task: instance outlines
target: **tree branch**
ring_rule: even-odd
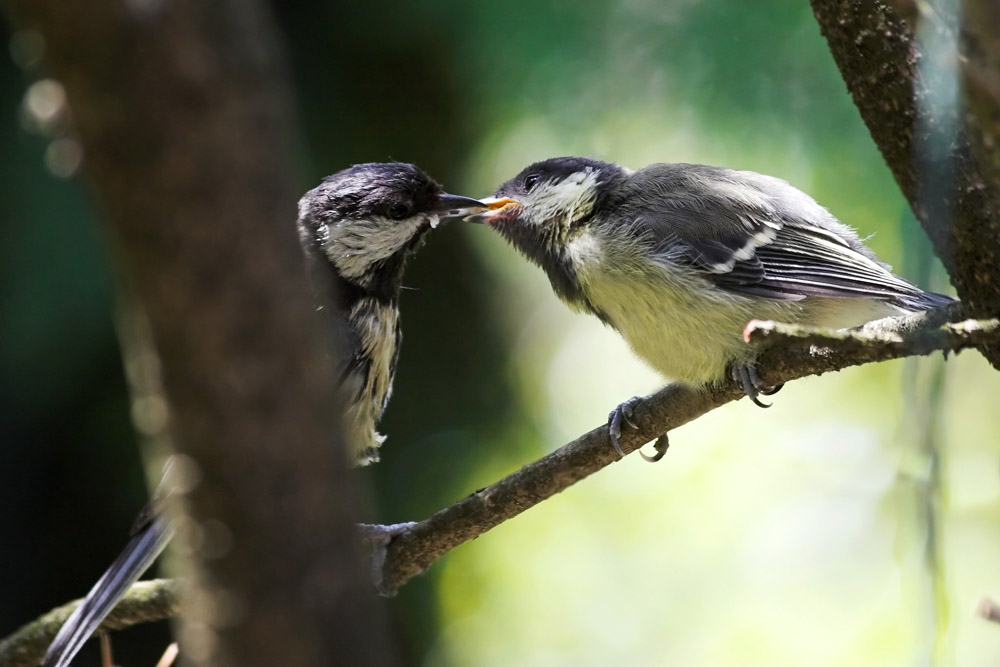
[[[106,630],[118,630],[138,624],[163,620],[178,615],[179,607],[176,581],[164,579],[155,579],[134,584],[99,628]],[[24,626],[0,642],[0,665],[7,667],[36,667],[63,623],[83,600],[76,600],[53,610]]]
[[[475,538],[620,459],[608,442],[606,423],[601,425],[557,450],[427,518],[403,527],[384,549],[382,573],[375,576],[381,593],[389,595],[457,546]],[[1000,320],[951,321],[962,314],[959,304],[927,312],[875,321],[855,330],[838,331],[770,322],[750,322],[744,336],[753,344],[767,346],[758,357],[757,369],[763,382],[773,385],[864,364],[941,351],[947,354],[988,343],[1000,343]],[[672,383],[635,406],[633,420],[637,428],[623,432],[619,443],[627,455],[651,440],[743,396],[742,390],[731,381],[702,391]],[[58,609],[19,631],[3,644],[11,644]]]
[[[929,3],[891,0],[898,10],[879,0],[811,0],[814,13],[857,108],[901,189],[949,273],[969,316],[987,318],[1000,314],[1000,162],[1000,109],[993,92],[1000,88],[996,78],[1000,75],[1000,25],[984,19],[997,14],[995,3],[965,2],[965,21],[959,26],[948,25],[945,17],[928,14]],[[940,44],[951,45],[951,52],[924,53],[914,31],[917,25]],[[947,100],[947,78],[961,77],[969,94]],[[1000,369],[1000,346],[986,343],[979,348],[994,367]],[[920,75],[923,64],[930,70],[939,65],[941,77]],[[956,41],[962,50],[962,59],[953,52]],[[948,71],[948,63],[954,63],[956,71]]]
[[[608,441],[606,425],[602,424],[552,453],[401,532],[388,546],[382,579],[385,589],[391,592],[427,569],[433,562],[457,546],[480,535],[619,459]],[[763,382],[773,386],[806,376],[820,374],[862,364],[939,351],[954,352],[981,344],[1000,342],[1000,325],[997,321],[948,323],[949,316],[958,313],[955,306],[924,313],[874,322],[857,331],[840,332],[763,322],[748,327],[747,334],[752,342],[780,340],[780,345],[762,351],[757,368]],[[653,439],[743,395],[732,381],[703,391],[672,384],[635,406],[633,420],[638,428],[624,431],[619,442],[627,454]]]

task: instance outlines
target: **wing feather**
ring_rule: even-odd
[[[884,300],[911,309],[949,302],[951,298],[926,293],[898,276],[866,247],[854,231],[838,221],[814,200],[782,180],[758,174],[700,165],[656,164],[632,174],[627,200],[639,202],[641,209],[632,213],[635,232],[650,244],[653,254],[662,260],[692,268],[717,287],[734,293],[781,300],[799,300],[809,297],[864,298]]]

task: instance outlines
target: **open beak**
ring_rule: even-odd
[[[438,196],[431,212],[436,213],[443,218],[463,217],[472,214],[480,212],[487,208],[487,204],[478,200],[460,196],[443,193]]]
[[[464,218],[465,221],[477,223],[488,223],[497,217],[521,208],[521,203],[515,199],[507,198],[487,197],[479,200],[486,210],[474,212]]]

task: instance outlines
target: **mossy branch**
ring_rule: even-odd
[[[179,612],[178,595],[179,583],[165,578],[135,583],[100,626],[104,630],[118,630],[142,623],[155,622],[176,616]],[[61,626],[83,600],[80,599],[56,608],[22,627],[8,637],[0,641],[0,665],[7,667],[36,667]]]

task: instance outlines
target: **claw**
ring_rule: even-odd
[[[759,389],[759,393],[763,395],[769,396],[773,395],[777,393],[784,387],[784,383],[782,383],[772,387],[765,387]]]
[[[778,388],[768,388],[764,386],[752,363],[750,364],[733,364],[731,368],[731,373],[734,380],[740,383],[745,394],[756,405],[762,408],[769,408],[772,404],[764,403],[757,398],[761,394],[769,395],[776,392]]]
[[[654,444],[655,455],[650,456],[640,451],[640,454],[644,460],[650,463],[654,463],[663,458],[669,446],[668,434],[665,433],[658,437]]]
[[[634,413],[632,408],[643,400],[641,397],[636,396],[622,403],[609,413],[608,422],[608,427],[609,439],[612,445],[621,458],[626,456],[620,445],[619,440],[621,433],[621,426],[623,421],[635,430],[639,427],[630,419]]]

